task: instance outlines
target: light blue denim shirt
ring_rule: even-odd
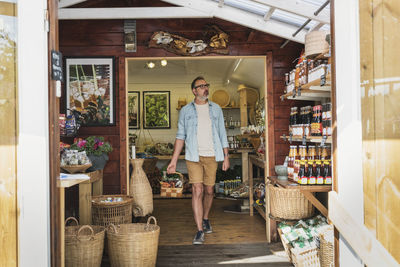
[[[185,140],[185,160],[197,162],[199,161],[198,145],[197,134],[197,125],[198,121],[197,116],[197,112],[195,107],[194,100],[181,109],[179,116],[178,125],[178,129],[176,137],[178,139]],[[223,161],[224,157],[223,148],[228,148],[228,143],[224,123],[224,119],[222,110],[219,105],[209,100],[208,99],[210,117],[212,124],[212,128],[213,142],[215,153],[215,157],[216,161]]]

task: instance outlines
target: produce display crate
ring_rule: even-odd
[[[270,184],[268,187],[268,191],[270,198],[270,215],[276,218],[283,220],[297,220],[311,217],[314,213],[314,207],[308,199],[301,193],[299,189],[283,188],[275,186]]]
[[[94,225],[108,226],[111,223],[115,225],[124,224],[132,222],[132,207],[133,197],[126,195],[102,195],[98,196],[92,196],[92,221]],[[111,197],[112,198],[122,198],[122,201],[110,202],[101,202]]]

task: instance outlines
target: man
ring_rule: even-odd
[[[195,222],[198,230],[192,244],[203,244],[204,240],[204,233],[212,233],[212,228],[209,219],[209,212],[211,208],[214,194],[213,194],[218,162],[223,161],[222,170],[226,171],[230,165],[228,151],[228,144],[222,110],[219,105],[208,100],[209,90],[209,86],[203,77],[199,76],[193,80],[191,86],[195,99],[181,109],[178,122],[178,131],[176,137],[174,148],[174,152],[170,163],[167,168],[167,173],[174,173],[176,170],[177,160],[185,143],[185,158],[189,176],[189,181],[192,185],[192,206]]]

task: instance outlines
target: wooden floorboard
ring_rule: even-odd
[[[160,227],[160,232],[159,245],[157,259],[157,266],[161,267],[166,266],[179,266],[177,267],[195,266],[294,266],[289,263],[281,243],[275,243],[267,244],[265,234],[265,221],[260,215],[256,214],[252,217],[248,214],[237,214],[224,212],[225,208],[239,203],[238,201],[217,199],[214,200],[213,207],[209,217],[213,228],[213,233],[205,235],[205,243],[202,245],[192,245],[192,241],[196,232],[196,228],[192,214],[191,199],[154,199],[154,207],[153,216],[155,216]],[[102,266],[106,267],[110,266],[107,258],[104,258]],[[141,222],[145,222],[142,218]]]

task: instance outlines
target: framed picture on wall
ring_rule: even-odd
[[[129,91],[128,94],[128,121],[129,129],[139,129],[140,127],[140,92],[136,91]]]
[[[171,127],[170,104],[170,91],[143,91],[143,128],[148,129],[168,129]]]
[[[114,97],[114,57],[105,57],[103,58],[66,58],[66,108],[72,110],[76,110],[81,113],[83,126],[107,126],[115,124]]]

